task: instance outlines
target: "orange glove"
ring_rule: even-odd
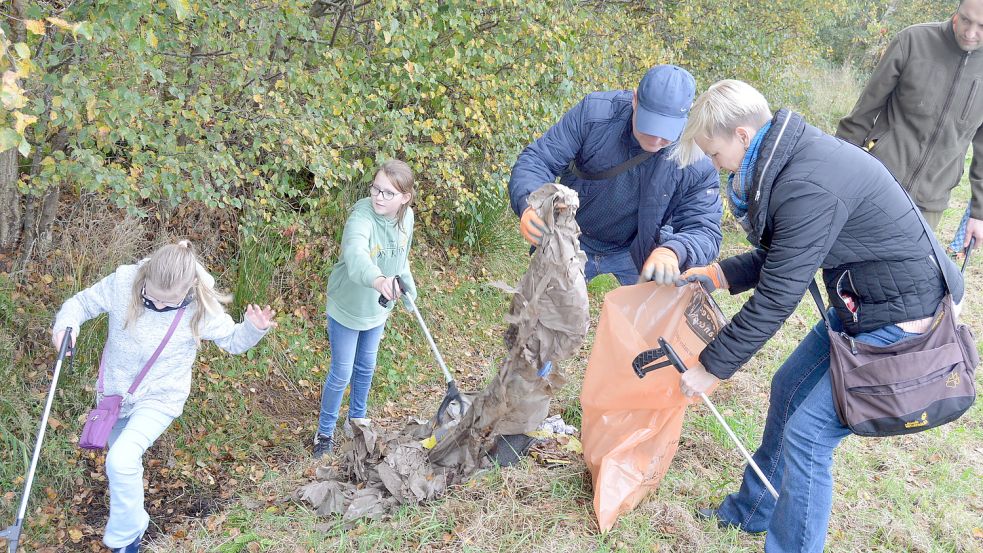
[[[718,263],[714,263],[704,267],[693,267],[682,274],[679,279],[675,282],[676,286],[683,286],[689,283],[697,282],[701,283],[708,292],[712,292],[718,289],[728,289],[729,285]]]
[[[678,258],[672,250],[664,247],[654,249],[644,264],[640,275],[639,282],[653,281],[662,285],[673,284],[680,275]]]
[[[538,246],[541,242],[542,236],[546,229],[545,223],[538,214],[532,207],[527,207],[523,212],[520,219],[520,231],[525,240],[534,246]]]

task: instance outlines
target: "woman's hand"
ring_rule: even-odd
[[[707,371],[701,364],[697,363],[681,375],[680,387],[684,395],[688,397],[692,397],[708,391],[721,380]]]
[[[275,315],[275,310],[274,312],[268,304],[265,308],[260,308],[260,306],[248,303],[245,314],[245,318],[259,330],[266,330],[272,327],[276,327],[277,323],[273,320]]]
[[[399,298],[403,292],[397,282],[395,277],[389,277],[379,276],[373,283],[373,288],[389,301]]]

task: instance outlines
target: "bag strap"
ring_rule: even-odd
[[[607,180],[619,175],[637,166],[653,156],[654,152],[643,152],[614,167],[599,173],[593,174],[589,174],[582,171],[576,164],[576,160],[571,160],[568,168],[578,179],[594,181]]]
[[[162,351],[171,338],[187,307],[182,307],[177,312],[167,332],[158,347],[149,359],[128,390],[127,393],[132,395],[144,378],[160,355]],[[97,389],[100,394],[104,391],[103,377],[105,356],[106,347],[108,347],[108,340],[101,357],[97,385]]]

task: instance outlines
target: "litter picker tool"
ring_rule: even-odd
[[[455,381],[447,367],[418,308],[413,300],[405,293],[406,287],[400,276],[395,276],[395,284],[400,288],[397,292],[408,308],[414,315],[426,339],[443,374],[447,386],[447,390],[437,411],[436,422],[439,426],[452,402],[457,401],[458,405],[463,407],[463,402]],[[378,301],[380,305],[387,306],[389,301],[381,294]]]
[[[63,360],[71,349],[72,328],[68,327],[65,332],[54,367],[51,384],[41,419],[31,460],[25,482],[20,504],[14,524],[0,532],[0,538],[7,539],[8,553],[16,553],[29,498],[51,409]]]
[[[641,380],[648,372],[672,365],[681,374],[686,372],[687,368],[670,344],[663,338],[659,336],[658,340],[660,347],[656,349],[648,350],[636,356],[632,363],[633,370]],[[737,447],[742,455],[773,497],[777,500],[779,495],[770,482],[760,469],[746,449],[706,394],[701,392],[700,397],[721,424]],[[659,360],[664,358],[667,360],[655,363]]]
[[[964,274],[971,254],[974,248],[976,239],[972,237],[969,243],[964,250],[964,258],[963,263],[960,271]]]

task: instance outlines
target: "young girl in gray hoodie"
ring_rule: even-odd
[[[165,245],[137,264],[120,266],[116,271],[66,301],[56,316],[52,342],[59,348],[66,328],[71,327],[73,343],[82,323],[103,313],[108,313],[108,336],[100,365],[101,395],[119,395],[123,397],[119,418],[109,438],[105,469],[109,486],[110,510],[102,542],[113,551],[129,553],[139,552],[141,538],[149,524],[149,516],[144,507],[142,455],[181,413],[190,392],[193,363],[202,340],[210,340],[230,353],[242,353],[252,347],[275,325],[272,308],[247,305],[244,322],[236,324],[223,307],[232,297],[215,289],[215,280],[199,262],[190,242],[185,240],[177,243]],[[162,341],[178,315],[179,319],[171,336],[135,391],[128,395],[129,388]]]

